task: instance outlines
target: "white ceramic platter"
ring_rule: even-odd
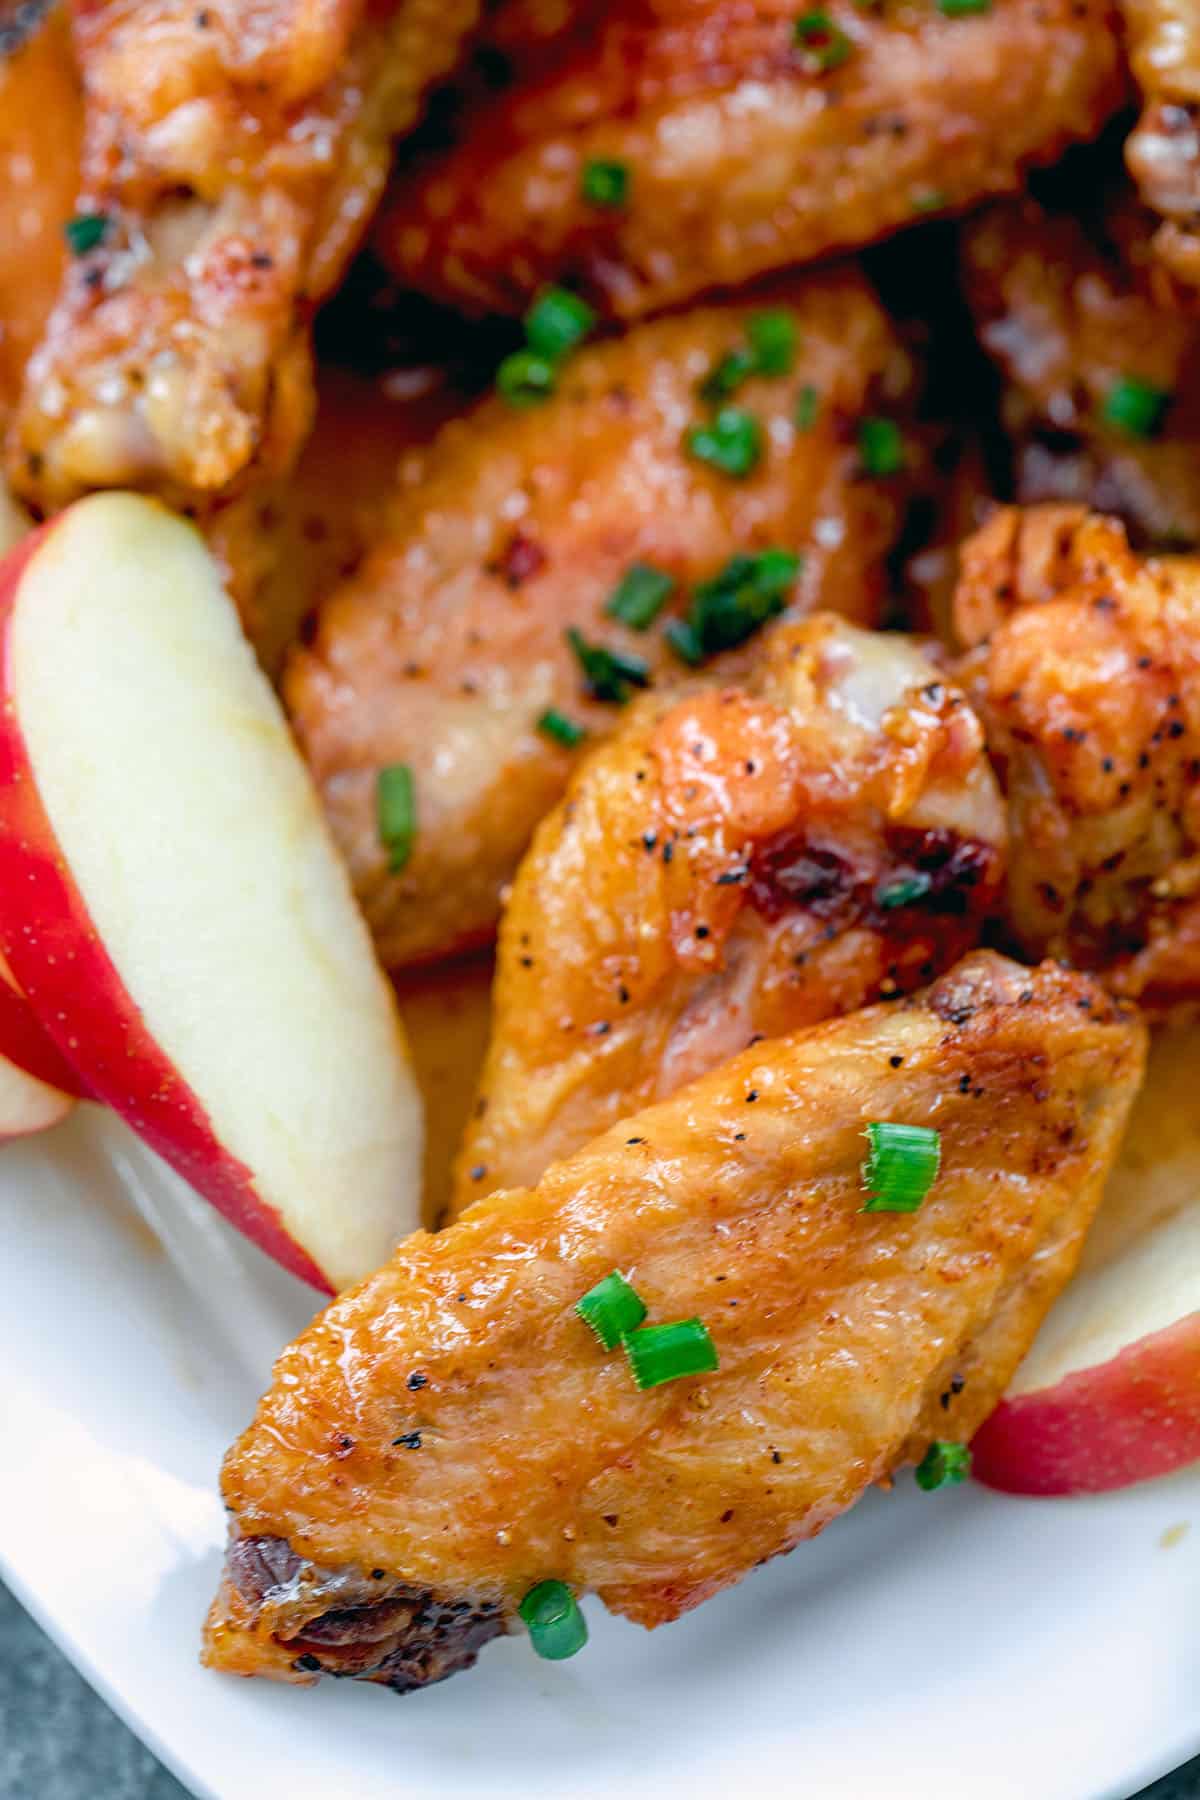
[[[0,1152],[0,1233],[5,1277],[0,1342],[0,1569],[85,1673],[196,1794],[227,1800],[490,1800],[491,1796],[689,1797],[762,1793],[960,1800],[1092,1800],[1128,1794],[1200,1748],[1200,1469],[1109,1498],[1068,1502],[1021,1502],[970,1487],[923,1497],[907,1477],[828,1532],[674,1626],[650,1636],[589,1606],[592,1643],[567,1665],[538,1664],[523,1639],[489,1646],[473,1672],[407,1699],[353,1683],[304,1691],[215,1677],[197,1665],[198,1630],[218,1573],[224,1529],[215,1481],[222,1452],[247,1419],[277,1350],[313,1310],[312,1297],[235,1237],[111,1119],[82,1108],[57,1134]]]

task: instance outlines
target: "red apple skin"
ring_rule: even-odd
[[[57,525],[53,519],[21,542],[0,566],[0,768],[0,940],[14,976],[37,1017],[64,1056],[86,1071],[92,1094],[114,1110],[230,1222],[292,1273],[325,1293],[334,1292],[331,1282],[286,1232],[278,1213],[258,1196],[251,1171],[223,1149],[201,1103],[155,1042],[98,936],[44,811],[22,734],[11,683],[11,628],[23,573]]]
[[[0,958],[0,1054],[22,1071],[76,1099],[90,1098],[90,1093],[76,1071],[67,1062],[39,1023],[30,1005],[14,984],[4,963]]]
[[[1111,1491],[1173,1471],[1200,1459],[1200,1315],[1197,1311],[1128,1345],[1107,1362],[1067,1374],[1056,1385],[1003,1400],[975,1437],[972,1446],[972,1473],[985,1484],[1014,1494],[1060,1496]]]

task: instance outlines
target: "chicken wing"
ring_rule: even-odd
[[[756,420],[762,455],[740,479],[688,453],[686,434],[713,412],[696,389],[738,349],[764,300],[702,309],[638,327],[621,339],[586,348],[566,365],[556,394],[538,407],[514,408],[498,395],[443,432],[421,471],[398,494],[388,539],[320,613],[312,642],[292,659],[284,695],[383,959],[394,966],[443,954],[492,936],[502,894],[538,822],[563,792],[574,754],[560,740],[584,726],[594,741],[617,726],[620,701],[641,681],[688,673],[659,628],[684,605],[686,584],[730,573],[730,559],[778,549],[803,555],[803,568],[777,583],[797,613],[823,605],[863,620],[875,617],[883,595],[884,560],[900,529],[906,492],[896,419],[904,417],[912,369],[861,279],[847,273],[789,289],[768,302],[794,324],[798,345],[790,374],[750,376],[736,392],[737,409]],[[375,816],[380,770],[406,764],[414,778],[418,826],[410,860],[394,873]],[[676,591],[651,629],[637,630],[605,610],[634,564],[663,572]],[[868,476],[860,441],[864,414],[882,416],[891,473]],[[617,654],[630,676],[585,667],[591,649]],[[547,714],[563,716],[557,738],[537,727]]]
[[[1122,0],[1132,68],[1143,94],[1144,108],[1141,119],[1127,141],[1126,158],[1146,204],[1163,218],[1153,243],[1167,273],[1187,290],[1200,289],[1200,13],[1193,0]]]
[[[925,983],[972,947],[1002,891],[1005,821],[978,721],[927,654],[899,635],[865,632],[829,615],[774,630],[759,663],[743,685],[705,688],[684,700],[644,701],[612,741],[586,760],[522,863],[502,924],[491,1044],[457,1169],[456,1208],[489,1191],[536,1181],[543,1170],[633,1110],[662,1098],[752,1043]]]
[[[1065,956],[1077,965],[1102,970],[1111,986],[1156,1008],[1200,997],[1200,560],[1180,558],[1144,561],[1132,554],[1119,523],[1069,508],[1000,511],[965,548],[956,619],[964,641],[977,645],[959,673],[982,718],[1009,807],[1008,919],[1019,942],[1029,953]]]
[[[210,1617],[205,1657],[217,1669],[305,1682],[324,1672],[362,1676],[405,1691],[465,1668],[485,1640],[513,1627],[517,1603],[534,1582],[557,1577],[648,1628],[673,1619],[822,1527],[935,1438],[966,1440],[994,1405],[1048,1307],[1070,1275],[1117,1147],[1144,1061],[1144,1027],[1089,979],[1049,965],[1032,971],[979,952],[922,994],[756,1047],[550,1169],[537,1187],[482,1201],[444,1234],[410,1238],[387,1267],[333,1304],[278,1361],[274,1384],[223,1469],[233,1534],[225,1582]],[[605,1356],[573,1304],[612,1268],[625,1270],[656,1322],[694,1315],[706,1322],[720,1359],[718,1371],[638,1392],[621,1351]],[[863,1125],[873,1118],[936,1126],[941,1135],[941,1174],[915,1214],[863,1212]]]
[[[469,111],[458,144],[399,177],[378,223],[376,247],[407,282],[476,310],[518,310],[542,281],[565,279],[617,317],[633,318],[779,268],[873,241],[921,218],[1015,188],[1027,164],[1052,160],[1069,141],[1092,136],[1123,96],[1124,76],[1111,0],[998,0],[989,8],[939,9],[923,0],[892,0],[869,8],[842,0],[810,13],[786,0],[618,0],[582,9],[573,31],[539,29],[538,13],[520,0],[501,44],[519,70],[515,86]]]
[[[87,90],[79,213],[92,221],[27,376],[22,406],[9,440],[9,468],[15,487],[47,511],[92,486],[153,488],[177,506],[204,511],[294,460],[311,420],[308,312],[336,281],[369,218],[384,179],[391,135],[412,123],[424,85],[448,66],[478,7],[473,0],[209,0],[91,0],[75,9],[75,43]]]
[[[1015,497],[1022,502],[1075,501],[1122,517],[1139,543],[1162,548],[1200,547],[1200,323],[1163,304],[1155,291],[1150,216],[1123,196],[1082,216],[1026,202],[995,208],[967,227],[962,238],[966,289],[982,340],[1004,377],[1003,421],[1013,441]]]

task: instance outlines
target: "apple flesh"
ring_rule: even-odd
[[[0,893],[0,940],[15,977],[43,1027],[86,1083],[232,1222],[295,1274],[329,1291],[368,1272],[419,1222],[421,1109],[393,996],[378,967],[309,779],[272,690],[255,663],[204,544],[192,528],[148,499],[105,493],[84,499],[22,542],[0,568]]]
[[[1074,1280],[1045,1322],[1007,1395],[973,1441],[973,1471],[988,1485],[1019,1494],[1058,1495],[1108,1491],[1175,1470],[1200,1458],[1200,1106],[1200,1025],[1180,1024],[1163,1029],[1153,1044],[1144,1087],[1132,1115],[1124,1145]]]

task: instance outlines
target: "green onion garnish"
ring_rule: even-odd
[[[924,1492],[934,1491],[944,1486],[961,1483],[971,1470],[971,1453],[969,1447],[963,1444],[935,1439],[914,1471],[917,1484]]]
[[[628,569],[606,603],[605,611],[611,617],[638,631],[645,631],[652,625],[675,587],[675,578],[666,572],[644,563],[634,563]]]
[[[529,349],[521,349],[504,358],[497,372],[497,387],[511,405],[523,407],[540,403],[555,390],[555,370],[552,362]]]
[[[938,0],[939,11],[945,16],[952,18],[983,14],[989,12],[991,7],[991,0]]]
[[[794,319],[787,311],[771,310],[752,315],[748,322],[747,333],[753,355],[755,372],[765,375],[780,375],[790,373],[795,359],[797,336]]]
[[[606,1350],[613,1350],[625,1335],[635,1330],[646,1316],[646,1306],[629,1282],[616,1270],[594,1286],[577,1301],[575,1309],[595,1333]]]
[[[694,1318],[658,1325],[644,1326],[625,1336],[623,1342],[636,1385],[643,1390],[686,1376],[714,1371],[719,1365],[718,1353],[708,1330],[700,1319]]]
[[[866,1212],[915,1212],[936,1179],[940,1163],[940,1134],[936,1129],[888,1122],[870,1122],[866,1127],[870,1153],[861,1173],[869,1195],[862,1210]]]
[[[784,609],[787,594],[801,568],[801,559],[791,552],[773,549],[754,554],[736,554],[711,581],[696,586],[686,618],[671,621],[663,634],[682,660],[694,666],[713,655],[741,644]]]
[[[620,208],[627,202],[629,187],[629,172],[627,166],[619,161],[595,159],[584,164],[581,179],[581,192],[585,201],[594,206],[604,208]]]
[[[875,894],[876,903],[885,910],[893,910],[908,906],[926,897],[932,889],[932,878],[928,872],[917,870],[882,883],[877,888]]]
[[[738,348],[725,355],[713,368],[700,385],[699,392],[702,399],[714,403],[729,397],[755,370],[755,360],[752,352],[745,348]]]
[[[910,201],[913,211],[919,213],[931,213],[944,209],[948,203],[948,197],[943,190],[930,188],[911,192]]]
[[[794,320],[786,311],[774,310],[752,314],[747,323],[748,346],[731,350],[714,366],[699,388],[700,396],[713,404],[731,396],[751,375],[775,376],[789,373],[794,363],[797,338]]]
[[[551,362],[557,362],[577,346],[588,334],[596,322],[596,314],[584,300],[564,288],[551,287],[538,296],[525,318],[526,339],[530,350]]]
[[[106,236],[110,222],[108,215],[100,213],[84,213],[73,216],[63,227],[64,235],[71,253],[76,256],[83,256],[100,245]]]
[[[797,398],[795,413],[795,423],[798,430],[806,432],[811,430],[817,418],[820,407],[820,398],[818,390],[813,385],[806,385],[801,388]]]
[[[829,71],[842,65],[853,52],[853,42],[835,24],[825,12],[813,11],[800,16],[795,22],[794,35],[796,43],[803,47],[807,57],[822,71]]]
[[[858,431],[858,447],[861,464],[866,473],[873,476],[886,477],[900,472],[905,466],[904,440],[899,428],[891,419],[879,417],[861,419]]]
[[[376,809],[378,833],[381,843],[388,852],[388,869],[393,874],[400,872],[409,860],[415,843],[416,823],[415,784],[412,769],[406,764],[395,764],[379,769],[376,785]]]
[[[685,441],[687,450],[693,457],[735,478],[745,477],[758,465],[762,451],[762,434],[757,419],[740,409],[729,407],[720,410],[710,424],[689,429]]]
[[[635,687],[646,687],[649,683],[649,666],[641,659],[601,645],[590,644],[574,626],[566,632],[568,642],[582,670],[588,692],[597,700],[623,705],[630,698],[630,690]]]
[[[565,747],[571,748],[579,744],[587,734],[584,727],[556,709],[551,708],[542,713],[536,722],[536,729],[552,740]]]
[[[563,1660],[575,1655],[588,1641],[587,1625],[571,1590],[559,1579],[538,1582],[521,1600],[518,1611],[529,1632],[532,1647],[538,1656],[547,1660]]]
[[[1144,439],[1152,437],[1159,427],[1171,397],[1169,393],[1133,378],[1127,377],[1116,381],[1109,391],[1103,406],[1103,421],[1127,436]]]

